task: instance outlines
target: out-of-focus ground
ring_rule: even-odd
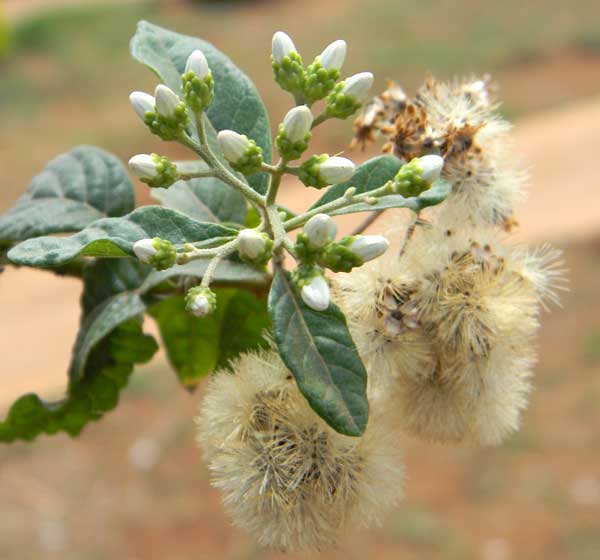
[[[240,7],[188,9],[183,2],[121,2],[96,5],[90,0],[53,12],[39,11],[59,4],[50,0],[10,0],[5,9],[14,25],[12,56],[0,64],[0,212],[9,207],[47,160],[78,143],[96,143],[127,159],[133,153],[155,151],[182,153],[151,138],[127,106],[128,91],[153,87],[152,75],[127,58],[127,40],[141,17],[208,38],[238,62],[255,79],[276,122],[289,107],[287,98],[272,84],[268,59],[271,32],[282,27],[294,36],[300,49],[314,54],[327,42],[341,36],[349,40],[348,72],[375,70],[380,88],[388,76],[414,90],[428,70],[447,78],[456,73],[491,71],[499,85],[505,113],[514,119],[517,151],[531,167],[530,197],[519,213],[519,239],[533,242],[552,241],[564,250],[572,290],[563,297],[563,308],[544,315],[535,390],[520,432],[496,450],[434,446],[403,438],[408,475],[405,503],[378,529],[356,533],[324,558],[535,560],[595,560],[600,557],[600,187],[597,172],[600,141],[600,5],[588,1],[474,2],[323,1],[242,3]],[[194,443],[192,417],[199,397],[179,390],[161,355],[136,373],[117,410],[73,440],[61,436],[0,448],[0,558],[8,560],[119,560],[257,559],[279,557],[254,548],[247,536],[229,526]],[[47,396],[60,393],[78,320],[78,281],[59,279],[43,272],[9,269],[0,276],[0,418],[16,396],[31,389]],[[347,146],[349,124],[330,123],[317,135],[315,151]],[[289,182],[283,192],[287,203],[298,208],[317,193]],[[349,229],[357,217],[341,222]],[[149,201],[140,187],[140,201]]]

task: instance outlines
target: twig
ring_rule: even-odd
[[[362,233],[370,226],[384,213],[385,209],[383,210],[376,211],[372,213],[352,231],[350,235],[355,236],[353,235],[358,235]]]

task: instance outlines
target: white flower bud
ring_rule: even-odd
[[[313,120],[313,116],[309,108],[305,105],[301,105],[290,110],[286,115],[283,121],[283,126],[287,139],[292,142],[296,142],[303,141],[310,132]]]
[[[251,260],[255,259],[262,255],[266,247],[266,243],[263,234],[253,229],[245,229],[240,231],[237,238],[239,243],[238,248],[240,255]]]
[[[373,74],[369,72],[363,72],[353,75],[345,80],[342,92],[346,95],[353,98],[360,103],[364,102],[367,98],[373,83]]]
[[[154,246],[154,240],[149,238],[138,241],[134,243],[133,248],[134,253],[141,262],[146,264],[150,264],[152,258],[156,255],[158,251]]]
[[[340,70],[345,60],[347,48],[345,40],[336,40],[325,48],[319,57],[319,61],[323,67],[329,70]]]
[[[185,72],[192,72],[200,78],[204,78],[208,75],[210,71],[208,63],[206,58],[202,51],[198,50],[194,50],[188,58],[185,69]]]
[[[132,106],[135,111],[140,118],[144,120],[147,112],[152,112],[155,108],[155,98],[151,95],[147,93],[138,91],[133,91],[130,95],[129,99]]]
[[[335,184],[342,183],[349,180],[354,175],[356,167],[352,161],[346,158],[336,156],[329,158],[319,166],[319,174],[322,179],[329,184]]]
[[[209,300],[205,295],[199,294],[191,299],[187,305],[187,310],[197,317],[203,317],[208,315],[212,312],[213,308],[212,304]]]
[[[385,237],[374,235],[369,235],[365,236],[356,236],[355,240],[347,247],[360,258],[364,262],[366,262],[376,258],[383,254],[389,247],[389,242]]]
[[[141,178],[155,178],[158,174],[154,159],[151,155],[145,154],[140,154],[133,157],[129,161],[129,167],[135,175]]]
[[[181,101],[175,92],[163,84],[159,84],[156,88],[155,92],[156,110],[159,115],[166,117],[174,117],[176,113],[176,110]]]
[[[227,160],[232,163],[237,163],[245,154],[249,146],[249,141],[247,137],[231,130],[223,130],[218,133],[218,141],[221,150]]]
[[[274,59],[277,63],[281,63],[282,59],[287,56],[292,52],[298,52],[291,38],[284,32],[278,31],[273,35],[272,44],[272,54]]]
[[[419,158],[418,163],[419,167],[423,170],[421,176],[427,183],[432,183],[439,178],[444,164],[444,159],[437,155],[426,155]]]
[[[324,311],[329,307],[330,299],[330,291],[328,283],[323,276],[314,276],[301,290],[301,296],[305,304],[316,311]]]
[[[323,247],[329,242],[334,240],[337,232],[337,228],[336,224],[332,218],[325,214],[317,214],[308,220],[308,222],[304,225],[303,230],[307,237],[310,246],[315,249],[319,249]]]

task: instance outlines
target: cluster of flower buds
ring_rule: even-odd
[[[276,82],[285,90],[293,94],[297,102],[302,102],[310,105],[321,99],[326,99],[326,115],[331,118],[345,119],[358,110],[366,99],[373,82],[373,75],[367,71],[352,76],[337,84],[342,66],[345,60],[347,48],[345,41],[337,40],[326,47],[306,69],[304,67],[302,59],[291,38],[283,32],[279,31],[273,35],[272,52],[272,64]]]
[[[288,161],[294,160],[300,158],[307,148],[312,135],[311,130],[313,122],[313,116],[309,108],[305,104],[294,108],[289,111],[284,118],[283,122],[279,126],[278,134],[275,139],[275,145],[281,157]]]
[[[148,238],[137,241],[133,246],[133,250],[138,259],[143,263],[151,266],[158,270],[164,270],[170,268],[175,264],[177,256],[176,249],[170,241],[156,237],[152,239]]]
[[[160,83],[156,88],[154,97],[146,93],[137,91],[130,94],[130,102],[136,112],[154,134],[166,141],[179,139],[189,122],[189,117],[186,105],[170,88]]]
[[[414,197],[429,189],[432,185],[440,176],[444,163],[444,159],[437,155],[427,155],[419,158],[415,158],[401,167],[393,181],[393,189],[395,193],[407,197]]]
[[[327,154],[313,155],[300,166],[299,179],[307,186],[311,186],[320,189],[329,185],[342,183],[351,179],[355,172],[356,168],[355,164],[349,159],[337,156],[331,157]]]
[[[242,134],[240,134],[232,130],[223,130],[218,133],[218,140],[221,151],[233,169],[247,176],[251,175],[259,171],[263,163],[263,157],[261,147],[257,145],[255,141]]]
[[[305,303],[313,309],[320,310],[327,308],[329,301],[329,288],[323,274],[323,269],[327,268],[335,272],[349,272],[355,267],[361,266],[366,262],[376,258],[383,254],[389,246],[389,242],[382,236],[367,235],[347,236],[336,242],[337,227],[332,218],[325,214],[317,214],[308,221],[298,235],[295,246],[295,250],[301,264],[294,274],[294,279],[301,291],[301,295]]]
[[[167,188],[173,185],[179,178],[179,173],[177,167],[167,157],[156,154],[140,154],[133,157],[129,160],[129,166],[133,173],[140,178],[140,180],[153,188]]]
[[[209,288],[200,286],[196,286],[188,290],[185,298],[186,310],[197,317],[204,317],[210,314],[215,310],[217,303],[216,294]]]
[[[214,81],[205,56],[201,51],[195,50],[189,56],[182,79],[182,91],[183,99],[175,92],[164,84],[160,84],[156,87],[154,96],[144,92],[136,91],[130,95],[130,102],[138,115],[154,134],[167,141],[180,139],[189,123],[188,107],[197,114],[208,108],[213,99],[214,93]]]
[[[183,96],[187,104],[195,113],[199,113],[205,110],[212,102],[214,95],[214,81],[205,56],[199,49],[192,52],[187,61],[184,74],[182,76],[182,88]]]
[[[258,266],[265,266],[271,258],[273,253],[273,242],[269,236],[264,232],[260,232],[254,229],[242,229],[237,236],[238,242],[238,252],[241,259],[245,262]]]

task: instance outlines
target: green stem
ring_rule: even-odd
[[[212,169],[215,176],[239,191],[249,200],[258,206],[264,207],[265,203],[265,198],[254,190],[245,182],[241,180],[230,171],[216,156],[208,144],[206,137],[206,133],[203,116],[199,114],[196,119],[199,139],[198,143],[186,135],[182,139],[183,143],[197,153]]]
[[[312,126],[313,129],[331,118],[326,112],[323,112],[317,116],[313,121]]]
[[[289,220],[284,223],[284,227],[286,231],[290,231],[301,226],[309,220],[313,216],[321,213],[328,214],[343,207],[362,202],[369,198],[377,198],[390,192],[390,181],[384,185],[376,189],[362,193],[358,195],[345,195],[326,204],[320,206]]]

